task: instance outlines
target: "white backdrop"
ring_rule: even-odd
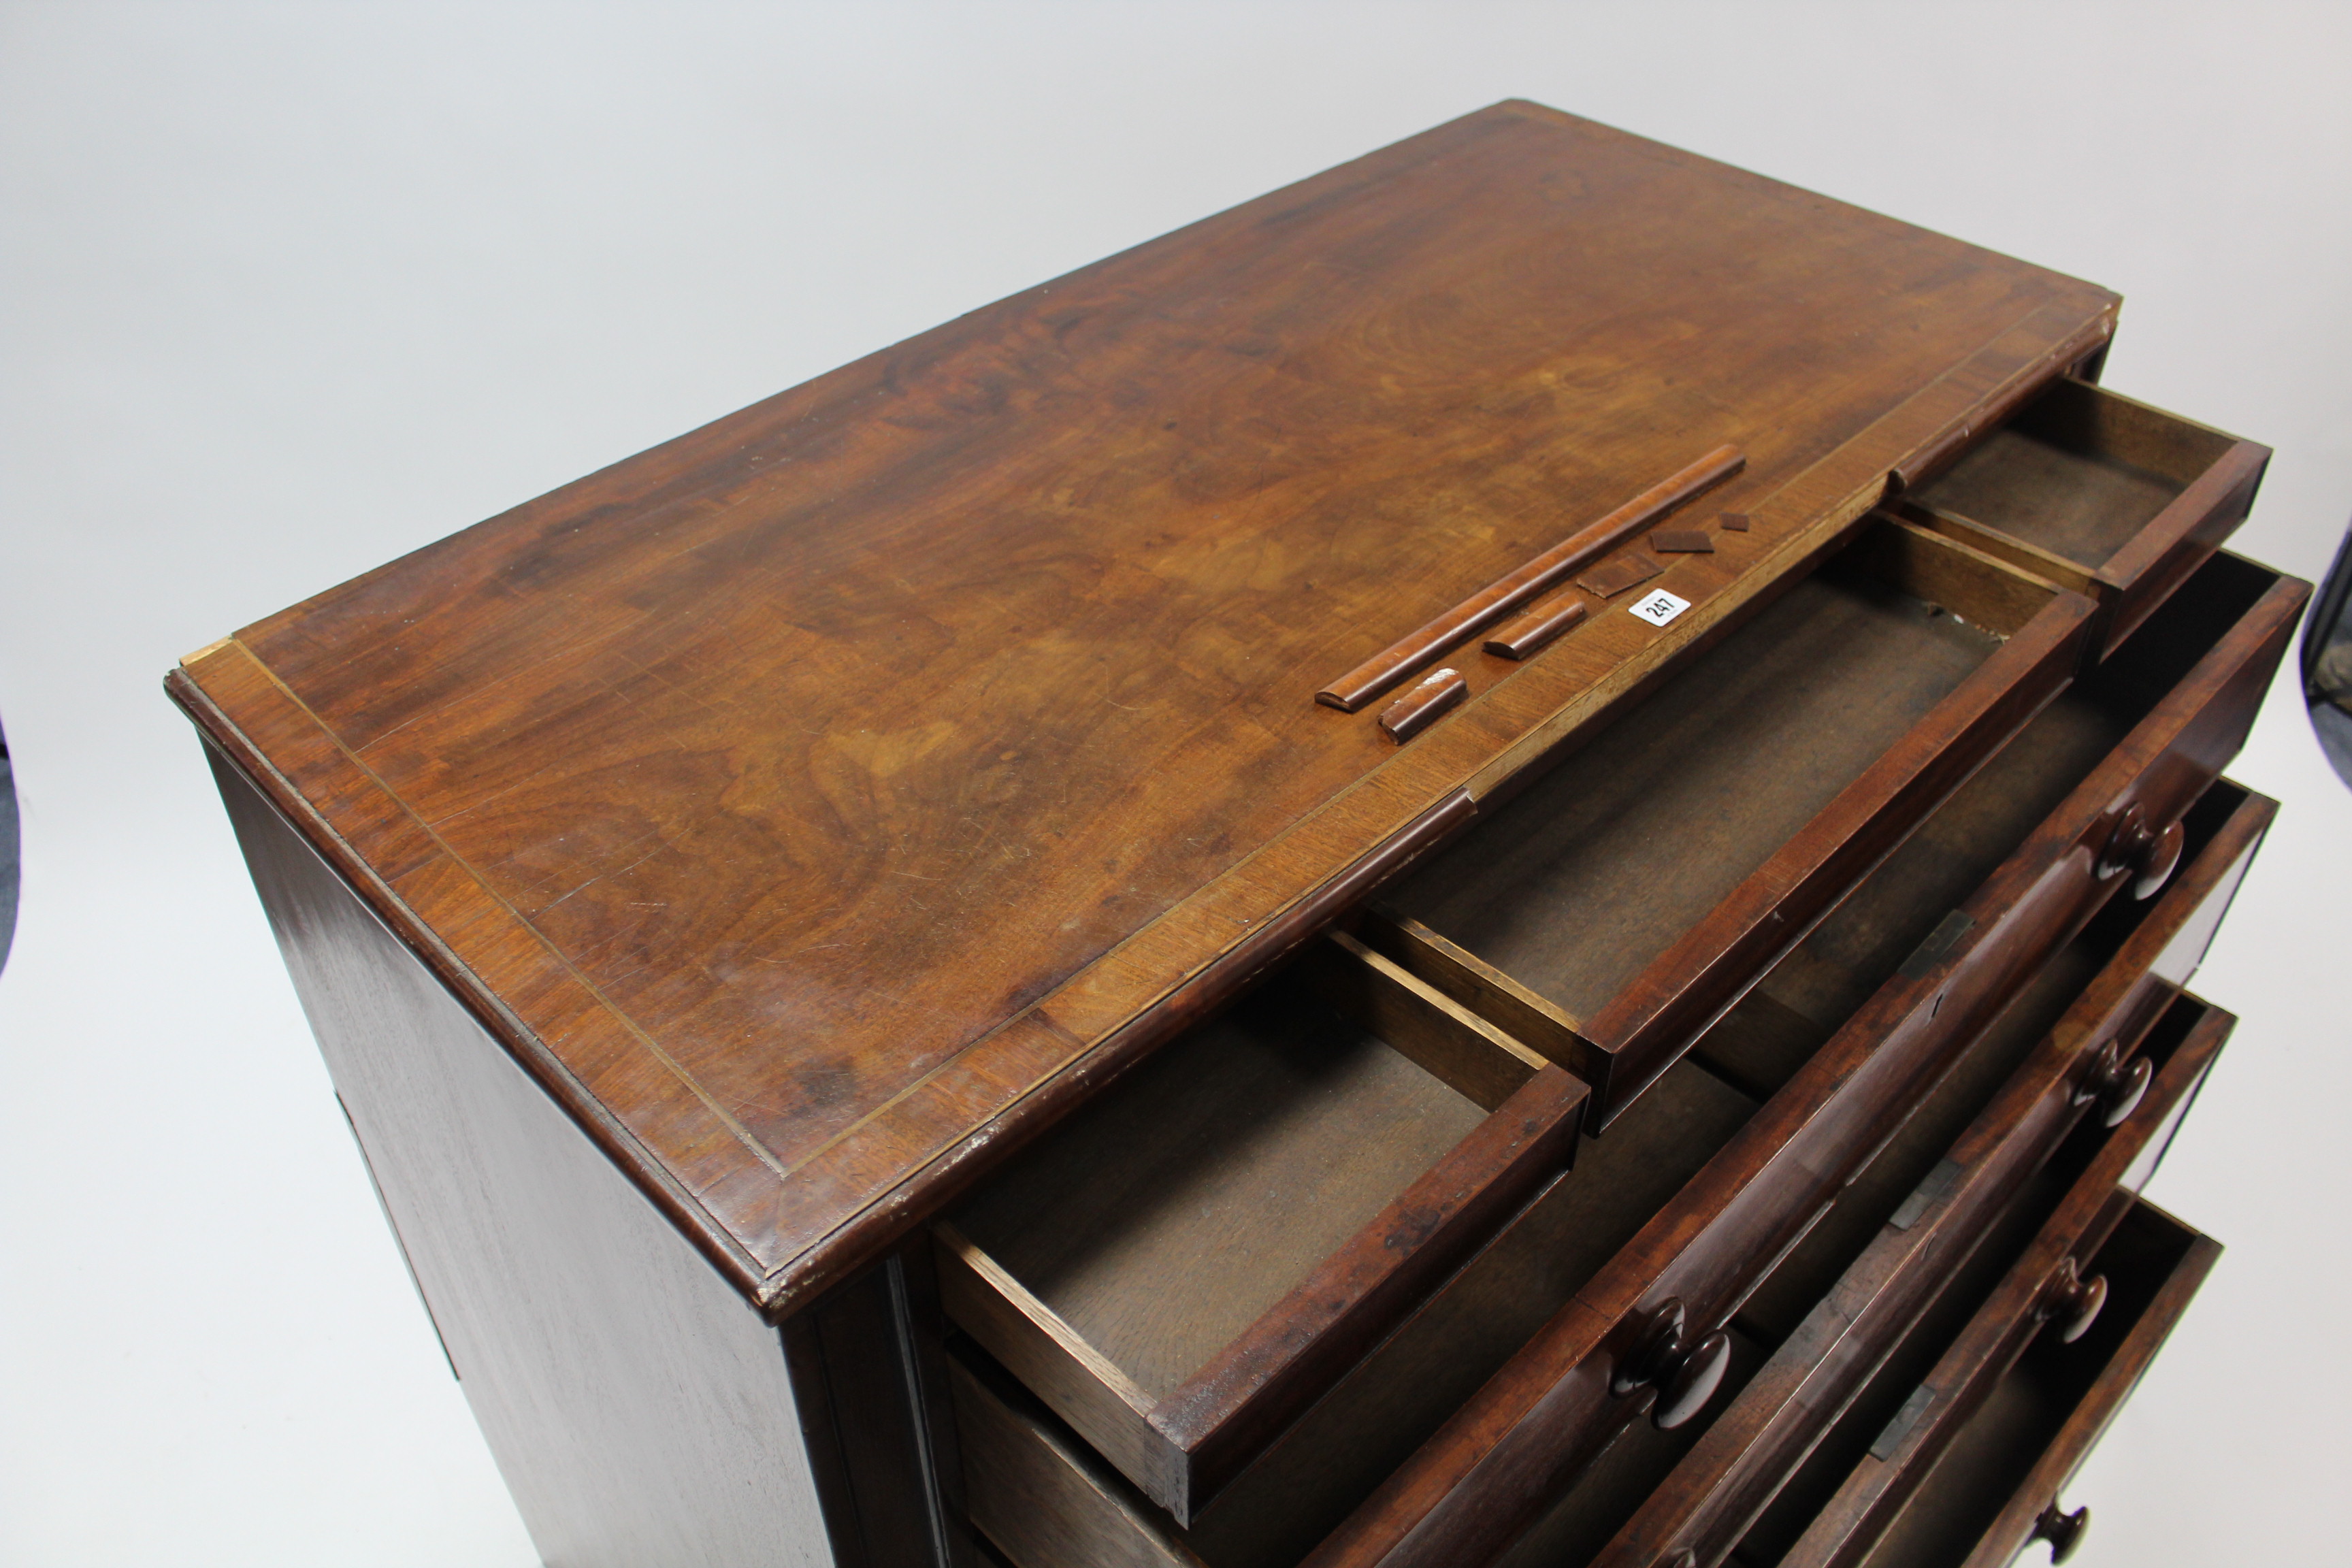
[[[24,918],[0,990],[0,1561],[11,1564],[523,1564],[534,1559],[385,1234],[187,729],[156,687],[178,654],[455,528],[967,309],[1494,100],[1526,95],[2110,285],[2128,299],[2109,384],[2277,447],[2243,551],[2315,576],[2352,508],[2352,30],[2340,8],[2231,5],[1783,6],[1242,4],[919,5],[6,4],[0,28],[0,697],[26,806]],[[2352,1353],[2334,1312],[2352,1278],[2339,1203],[2352,1171],[2344,889],[2352,883],[2352,799],[2325,769],[2291,688],[2278,691],[2235,774],[2286,806],[2199,987],[2245,1020],[2153,1194],[2231,1248],[2165,1356],[2073,1493],[2099,1515],[2080,1563],[2340,1562]]]

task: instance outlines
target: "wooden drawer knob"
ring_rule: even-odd
[[[2088,1507],[2080,1507],[2071,1512],[2062,1512],[2054,1501],[2037,1517],[2029,1542],[2039,1539],[2051,1544],[2051,1561],[2053,1564],[2065,1563],[2074,1552],[2091,1520]]]
[[[2074,1258],[2063,1259],[2046,1283],[2035,1315],[2042,1321],[2056,1321],[2062,1344],[2077,1341],[2095,1324],[2108,1295],[2107,1282],[2103,1275],[2084,1279]]]
[[[1612,1379],[1612,1392],[1622,1396],[1646,1386],[1657,1391],[1650,1414],[1654,1426],[1663,1431],[1676,1428],[1703,1408],[1720,1384],[1728,1366],[1730,1348],[1728,1335],[1720,1329],[1692,1341],[1687,1332],[1687,1311],[1679,1298],[1669,1298],[1654,1310],[1639,1331],[1633,1350],[1621,1359]]]
[[[2135,900],[2146,900],[2159,891],[2177,868],[2185,847],[2185,830],[2178,821],[2159,830],[2151,826],[2143,809],[2135,803],[2117,824],[2098,863],[2097,873],[2103,880],[2129,872],[2135,877],[2130,889]]]
[[[2088,1058],[2073,1098],[2075,1105],[2098,1102],[2104,1125],[2112,1129],[2124,1121],[2141,1102],[2153,1079],[2153,1063],[2144,1056],[2122,1061],[2120,1043],[2111,1038]]]

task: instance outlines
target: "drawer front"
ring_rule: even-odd
[[[2230,536],[2247,515],[2271,454],[2267,447],[2221,434],[2081,380],[2060,379],[1937,476],[1908,488],[1900,512],[2097,601],[2102,611],[2097,637],[2102,653],[2117,646]]]
[[[2221,1255],[2220,1246],[2122,1189],[2105,1195],[2102,1246],[2084,1237],[2073,1253],[2054,1245],[2034,1247],[1984,1307],[1920,1392],[1907,1428],[1884,1434],[1790,1554],[1782,1568],[1839,1563],[1876,1568],[2001,1568],[2038,1537],[2061,1544],[2080,1534],[2088,1519],[2062,1510],[2058,1497],[2128,1397]],[[2036,1270],[2080,1254],[2090,1258],[2078,1272],[2104,1288],[2103,1306],[2086,1332],[2069,1343],[2040,1319],[2049,1279]]]
[[[2189,909],[2173,909],[2134,937],[1979,1118],[1615,1537],[1592,1561],[1608,1568],[1640,1568],[1687,1550],[1698,1565],[1721,1563],[1834,1423],[1840,1419],[2004,1214],[2030,1204],[2037,1175],[2070,1133],[2069,1158],[2089,1164],[2044,1224],[2022,1268],[2048,1286],[2070,1258],[2088,1257],[2121,1215],[2108,1196],[2138,1190],[2227,1037],[2231,1019],[2203,1007],[2157,1041],[2164,1060],[2152,1083],[2123,1066],[2138,1037],[2116,1035],[2122,1001],[2137,991],[2148,963],[2185,927]],[[2032,1313],[2051,1305],[2048,1289],[2011,1321],[2013,1333],[2031,1336]],[[1904,1405],[1906,1417],[1927,1412],[1924,1400]],[[2233,858],[2218,839],[2207,859]]]
[[[2242,741],[2307,591],[2303,584],[2267,574],[2227,602],[2243,606],[2198,660],[2011,858],[1623,1250],[1328,1539],[1311,1560],[1317,1564],[1456,1565],[1490,1561],[1561,1492],[1610,1434],[1647,1402],[1612,1396],[1612,1376],[1669,1301],[1681,1303],[1695,1337],[1722,1324],[1875,1151],[1952,1057],[2119,890],[2152,894],[2178,847],[2179,821]],[[2223,557],[2212,569],[2261,573]]]
[[[2003,1568],[2036,1539],[2049,1540],[2054,1550],[2068,1548],[2088,1525],[2087,1510],[2064,1510],[2060,1497],[2165,1343],[2222,1253],[2221,1245],[2141,1201],[2126,1213],[2099,1266],[2116,1306],[2114,1347],[2094,1346],[2084,1358],[2102,1351],[2094,1380],[1962,1563],[1964,1568]],[[1900,1562],[1901,1542],[1891,1542],[1895,1551],[1879,1558],[1890,1566]],[[2120,1257],[2126,1225],[2132,1258]],[[1937,1478],[1931,1473],[1923,1493],[1937,1488]]]
[[[1170,1531],[1157,1510],[1020,1384],[976,1358],[950,1356],[947,1377],[956,1418],[970,1524],[1016,1568],[1200,1568],[1201,1561]]]

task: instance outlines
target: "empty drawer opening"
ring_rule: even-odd
[[[2089,571],[2105,565],[2237,445],[2232,438],[2083,382],[2062,379],[1942,474],[1916,489],[1908,499],[1931,514],[2006,535]]]
[[[1993,655],[2015,620],[1988,625],[1910,591],[1859,552],[1848,552],[1737,630],[1389,896],[1388,907],[1514,977],[1573,1017],[1593,1016],[1649,963],[1684,934]]]
[[[1704,649],[1643,701],[1580,743],[1389,895],[1364,921],[1366,940],[1594,1083],[1597,1124],[1605,1126],[1769,963],[2067,681],[2091,609],[2088,602],[1928,531],[1881,519],[1812,574]]]
[[[1328,940],[1273,982],[1167,1047],[1013,1162],[937,1227],[949,1314],[1155,1498],[1183,1517],[1574,1156],[1584,1086],[1343,936]]]

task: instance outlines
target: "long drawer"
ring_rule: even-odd
[[[2223,434],[2070,376],[2054,382],[1945,470],[1911,486],[1899,504],[1904,514],[2095,600],[2103,610],[2096,640],[2104,650],[2118,644],[2232,532],[2248,512],[2271,454],[2269,448]]]
[[[2158,892],[2177,847],[2209,828],[2180,819],[2241,735],[2301,597],[2299,586],[2224,556],[2184,587],[2149,629],[2043,712],[1708,1031],[1703,1041],[1387,1336],[1353,1335],[1360,1359],[1335,1356],[1294,1394],[1302,1415],[1239,1463],[1221,1493],[1196,1489],[1182,1521],[1137,1491],[1133,1501],[1181,1550],[1222,1568],[1297,1563],[1391,1470],[1395,1477],[1319,1549],[1336,1562],[1380,1542],[1384,1520],[1430,1561],[1471,1562],[1498,1551],[1650,1396],[1612,1397],[1609,1376],[1668,1296],[1681,1299],[1692,1339],[1725,1322],[1951,1061],[2119,889]],[[1227,1095],[1172,1070],[1087,1110],[977,1194],[982,1206],[1005,1193],[1080,1187],[1079,1166],[1051,1153],[1060,1139],[1118,1145],[1117,1118],[1202,1125],[1193,1108]],[[950,1317],[1070,1428],[1087,1433],[1084,1401],[1003,1348],[1003,1310],[950,1288]],[[1174,1189],[1104,1181],[1084,1221],[1062,1228],[1116,1266],[1120,1234]],[[2132,805],[2160,825],[2141,864],[2098,864]],[[1151,1477],[1129,1450],[1072,1437],[1133,1492]],[[952,1279],[973,1237],[960,1210],[940,1236],[943,1265]],[[1243,1248],[1202,1265],[1203,1279],[1230,1283],[1256,1267]],[[1168,1270],[1138,1272],[1123,1288],[1139,1298],[1169,1287]],[[1068,1559],[1027,1557],[1001,1542],[1027,1568]]]
[[[1669,679],[1543,771],[1512,780],[1508,802],[1489,796],[1477,824],[1385,894],[1364,940],[1591,1084],[1595,1125],[1613,1121],[1774,962],[2063,687],[2083,658],[2093,604],[1932,531],[1882,517],[1816,571],[1688,658]]]
[[[1670,1444],[1629,1433],[1651,1467],[1674,1466],[1652,1485],[1626,1484],[1630,1454],[1610,1477],[1590,1477],[1512,1552],[1509,1562],[1629,1565],[1689,1562],[1775,1561],[1787,1544],[1779,1527],[1750,1530],[1833,1426],[1850,1415],[1900,1347],[1948,1296],[1969,1297],[1969,1278],[2009,1265],[2018,1233],[2042,1227],[2017,1267],[2034,1280],[2003,1330],[2013,1356],[2042,1317],[2074,1315],[2064,1337],[2076,1338],[2096,1312],[2105,1287],[2076,1272],[2148,1177],[2235,1021],[2178,993],[2169,1012],[2134,1029],[2113,970],[2154,942],[2175,943],[2185,934],[2177,911],[2158,910],[1939,1161],[1918,1176],[1931,1147],[1888,1175],[1920,1178],[1906,1196],[1883,1180],[1842,1199],[1882,1218],[1879,1229],[1840,1276],[1824,1258],[1790,1258],[1786,1284],[1814,1305],[1791,1329],[1769,1311],[1734,1321],[1769,1352],[1759,1369],[1675,1463]],[[1929,1383],[1893,1412],[1865,1409],[1846,1423],[1849,1445],[1868,1441],[1878,1454],[1887,1436],[1948,1415],[1953,1390]]]

